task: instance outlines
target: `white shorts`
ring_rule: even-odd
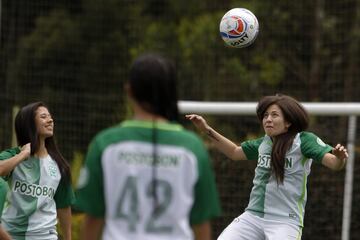
[[[228,225],[220,235],[217,240],[281,240],[301,240],[302,228],[294,224],[281,222],[279,221],[264,219],[254,215],[248,212],[245,212],[238,217],[234,219],[232,223]]]

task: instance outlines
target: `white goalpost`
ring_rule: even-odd
[[[324,102],[322,103],[306,102],[301,103],[309,113],[310,115],[327,116],[348,116],[347,148],[348,149],[349,157],[346,166],[344,185],[343,213],[342,222],[342,227],[341,240],[350,240],[351,213],[353,185],[353,173],[355,154],[355,147],[354,147],[356,136],[357,118],[360,114],[360,103],[350,102],[338,103]],[[225,115],[256,115],[256,102],[212,102],[190,101],[179,101],[178,103],[179,109],[181,113],[195,113],[202,114]]]

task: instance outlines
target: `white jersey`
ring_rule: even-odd
[[[214,180],[210,166],[207,152],[202,143],[194,134],[183,129],[180,125],[167,123],[159,123],[154,131],[151,122],[135,121],[127,121],[119,126],[107,130],[97,135],[90,146],[80,180],[77,195],[77,205],[80,209],[93,216],[105,218],[105,228],[102,236],[104,240],[193,240],[191,225],[202,223],[219,214],[219,205]],[[157,135],[156,145],[152,142],[153,130]],[[154,150],[156,155],[156,161],[154,166]],[[156,195],[152,190],[155,185]]]
[[[268,219],[289,222],[297,225],[303,227],[303,221],[307,196],[307,178],[310,173],[312,161],[320,163],[324,155],[332,150],[332,147],[326,144],[314,134],[309,132],[301,132],[296,135],[290,150],[286,153],[285,160],[285,165],[284,182],[278,184],[276,178],[272,173],[270,164],[271,160],[272,141],[269,136],[254,140],[246,141],[241,145],[248,160],[257,160],[257,166],[255,170],[255,176],[253,181],[253,185],[248,206],[246,210],[258,216]]]
[[[14,239],[29,240],[58,240],[56,229],[57,219],[57,208],[61,208],[69,206],[73,200],[73,194],[70,184],[65,184],[61,181],[61,175],[57,164],[49,155],[40,159],[34,157],[30,157],[17,165],[7,180],[9,185],[9,189],[2,217],[2,223],[4,227]],[[0,153],[0,160],[4,160],[13,156],[19,152],[19,148],[14,148]]]

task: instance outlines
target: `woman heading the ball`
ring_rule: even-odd
[[[187,119],[191,120],[198,130],[206,134],[217,149],[233,160],[258,160],[248,206],[243,213],[227,226],[217,240],[280,240],[301,239],[305,207],[307,199],[307,192],[306,185],[312,162],[319,163],[333,170],[339,170],[344,167],[348,154],[346,148],[338,143],[334,148],[325,143],[313,133],[305,131],[308,126],[308,114],[301,104],[292,97],[284,95],[264,96],[258,103],[256,112],[265,132],[265,136],[254,140],[245,141],[239,146],[220,134],[207,124],[204,118],[195,114],[186,115]]]

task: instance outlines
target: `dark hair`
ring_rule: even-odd
[[[35,121],[36,112],[39,107],[44,107],[48,109],[44,103],[40,102],[33,102],[21,108],[21,109],[17,114],[15,118],[15,129],[18,145],[22,146],[28,143],[32,144],[31,145],[31,156],[38,150],[40,142],[39,141],[39,136],[37,132]],[[61,180],[70,181],[71,175],[70,171],[70,167],[68,163],[62,155],[59,150],[56,144],[55,137],[54,135],[45,139],[45,146],[49,154],[56,162],[60,170],[61,176]]]
[[[297,100],[292,97],[285,95],[278,94],[274,96],[266,96],[261,99],[258,103],[256,111],[257,113],[258,119],[262,122],[265,113],[269,106],[276,104],[281,110],[284,116],[284,119],[291,124],[288,129],[288,131],[277,136],[273,138],[273,143],[271,155],[271,166],[274,173],[278,182],[283,182],[284,176],[285,155],[292,145],[294,138],[296,134],[307,129],[308,127],[309,120],[307,111],[304,108]]]
[[[143,109],[151,113],[159,115],[171,121],[177,121],[179,116],[178,115],[177,97],[176,80],[177,80],[175,67],[173,63],[161,56],[156,54],[145,54],[135,60],[130,70],[129,83],[131,89],[132,97],[141,105]]]
[[[175,66],[174,63],[163,57],[157,54],[151,53],[143,54],[135,60],[131,67],[129,77],[129,84],[132,98],[146,111],[152,114],[161,116],[170,121],[178,121],[179,113],[177,103],[177,94],[176,83],[177,79]],[[156,176],[157,174],[157,170],[156,166],[158,154],[157,149],[157,138],[156,121],[153,119],[152,138],[153,147],[152,178],[152,189],[151,191],[154,198],[154,210],[159,206],[158,197],[156,192],[157,184]]]

